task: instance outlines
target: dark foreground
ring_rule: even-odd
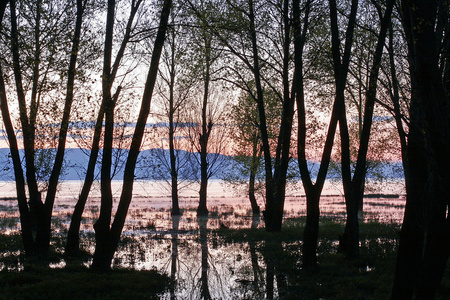
[[[50,269],[34,268],[30,270],[19,272],[8,272],[4,271],[0,272],[0,299],[110,299],[158,299],[160,294],[164,291],[168,283],[168,278],[159,274],[155,271],[116,270],[106,273],[95,273],[88,270],[80,268],[74,269],[65,267],[64,269]]]

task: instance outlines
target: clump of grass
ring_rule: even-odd
[[[145,223],[147,224],[141,224],[143,223],[138,224],[141,226],[138,228],[142,229],[151,230],[156,230],[156,223],[154,221],[150,220],[149,220]]]
[[[13,229],[18,227],[19,221],[19,217],[7,216],[9,217],[4,217],[0,218],[0,230]]]

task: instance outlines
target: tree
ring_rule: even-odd
[[[180,112],[188,99],[190,92],[190,86],[183,87],[180,77],[181,72],[180,67],[186,48],[186,43],[183,39],[182,27],[176,24],[177,20],[182,12],[180,8],[176,13],[172,13],[172,17],[168,40],[166,43],[163,55],[163,59],[165,72],[160,69],[160,76],[163,82],[167,87],[168,91],[162,89],[161,94],[164,104],[164,112],[167,116],[168,122],[169,159],[168,170],[170,172],[171,182],[172,208],[171,215],[181,215],[178,192],[179,190],[179,165],[177,161],[175,135],[179,125],[177,124],[181,121]],[[163,158],[159,161],[165,162],[163,153]],[[165,145],[161,145],[163,149]]]
[[[162,50],[168,25],[168,20],[172,4],[172,0],[165,0],[162,7],[159,26],[157,34],[155,38],[152,57],[147,77],[140,110],[125,167],[122,191],[118,207],[112,224],[100,224],[96,226],[101,230],[95,232],[97,240],[93,261],[92,268],[99,270],[109,269],[121,235],[130,203],[131,204],[134,179],[134,173],[138,156],[143,138],[144,131],[150,109],[151,100],[155,84]],[[102,204],[105,215],[101,222],[109,221],[104,217],[111,217],[111,212],[106,210],[111,207],[110,202],[102,200]],[[105,199],[109,201],[109,195],[105,195]]]
[[[306,196],[307,206],[307,214],[305,228],[303,234],[303,267],[308,268],[317,267],[317,249],[320,211],[319,204],[320,197],[326,177],[331,155],[338,118],[338,99],[336,98],[333,105],[331,118],[323,150],[321,162],[315,183],[313,183],[307,162],[307,144],[306,140],[307,136],[306,108],[304,87],[303,52],[309,21],[309,12],[311,8],[311,2],[307,2],[305,9],[305,15],[302,27],[299,1],[294,1],[293,11],[294,21],[294,35],[295,55],[296,77],[296,100],[298,112],[298,136],[297,145],[299,169]]]
[[[51,58],[58,55],[56,43],[61,41],[56,38],[71,24],[69,20],[72,3],[63,4],[54,2],[38,1],[34,7],[22,15],[26,17],[28,12],[31,16],[29,24],[33,33],[33,42],[32,46],[33,54],[29,65],[20,58],[22,30],[18,28],[18,17],[16,13],[16,1],[10,1],[11,41],[12,63],[19,107],[20,122],[23,133],[26,170],[26,176],[23,176],[23,171],[19,158],[18,147],[10,116],[3,77],[1,78],[2,94],[2,114],[7,132],[13,159],[17,188],[19,208],[21,214],[22,234],[26,255],[46,255],[50,245],[52,211],[59,179],[63,163],[70,114],[74,97],[74,87],[83,16],[88,1],[78,0],[76,4],[76,18],[71,39],[71,50],[68,55],[70,58],[67,67],[68,72],[64,106],[59,130],[58,145],[54,163],[48,183],[47,194],[43,202],[36,177],[35,150],[37,119],[42,97],[47,89],[52,89],[48,84],[49,71],[64,66],[64,61],[56,61]],[[31,89],[30,106],[28,109],[23,80],[25,67],[31,67]],[[56,13],[62,19],[61,23],[53,23],[53,19],[49,16]],[[25,177],[27,183],[29,195],[29,205],[25,194]],[[2,2],[3,13],[6,6],[6,1]],[[44,28],[47,35],[42,34],[41,28]],[[43,52],[47,55],[48,60],[43,58]],[[40,73],[43,68],[44,73]]]
[[[108,118],[108,122],[105,121],[105,142],[102,163],[104,166],[102,176],[103,180],[102,191],[110,190],[111,173],[113,146],[114,122],[114,109],[117,103],[122,87],[118,86],[113,94],[111,91],[125,53],[126,48],[131,38],[133,29],[133,23],[139,8],[143,0],[132,0],[130,12],[127,22],[124,35],[112,66],[113,31],[114,25],[114,12],[115,4],[110,2],[108,6],[109,23],[107,25],[107,42],[105,41],[103,74],[102,79],[102,98],[94,129],[88,164],[82,189],[79,195],[78,200],[73,213],[67,239],[66,250],[66,255],[76,255],[79,249],[79,232],[82,215],[95,176],[95,169],[97,162],[100,149],[101,135],[103,127],[103,121],[107,112]]]
[[[307,162],[306,141],[307,124],[306,119],[305,95],[303,87],[303,76],[302,72],[298,73],[298,83],[299,89],[296,95],[296,99],[298,111],[298,160],[300,172],[306,195],[307,203],[307,216],[306,223],[303,235],[304,242],[303,249],[303,264],[305,268],[317,267],[317,248],[320,210],[319,205],[320,196],[322,192],[328,169],[338,121],[340,121],[340,117],[345,111],[345,98],[344,93],[350,60],[350,56],[358,2],[352,0],[350,13],[345,36],[344,52],[342,58],[340,52],[340,45],[338,33],[337,10],[335,1],[329,1],[332,38],[331,46],[334,71],[335,90],[331,116],[323,149],[321,161],[315,183],[313,183]],[[296,48],[296,65],[302,70],[303,61],[301,55],[305,36],[305,32],[300,31],[300,23],[299,4],[296,0],[294,7],[294,16]]]
[[[244,66],[236,69],[229,65],[230,72],[234,73],[239,80],[232,83],[248,91],[257,104],[259,120],[259,126],[263,152],[266,181],[266,208],[264,212],[266,227],[268,231],[281,231],[286,183],[286,176],[290,158],[290,147],[294,108],[294,99],[290,92],[290,73],[291,61],[290,57],[291,37],[291,24],[289,18],[289,1],[281,1],[276,3],[270,2],[265,6],[250,0],[248,1],[228,1],[220,14],[216,14],[217,21],[212,24],[205,19],[192,2],[189,2],[203,22],[203,26],[209,26],[215,35],[227,50],[231,54]],[[269,139],[264,93],[265,86],[269,89],[275,89],[282,103],[281,123],[273,160],[272,149]],[[261,17],[266,10],[272,10],[277,13],[274,23],[269,23]],[[265,29],[270,29],[272,24],[277,30],[274,35],[278,38],[273,38],[271,33],[265,32]],[[280,87],[279,91],[271,82],[270,78],[275,78]],[[252,79],[246,78],[247,73],[241,72],[245,69],[251,75]],[[269,48],[262,48],[261,43],[271,44]],[[273,71],[265,76],[263,71],[266,69]],[[254,85],[254,90],[249,89],[250,80]],[[272,50],[279,55],[270,55]],[[267,15],[272,16],[269,12]]]
[[[233,166],[229,172],[225,175],[225,181],[233,185],[237,182],[236,189],[239,184],[245,183],[250,202],[252,209],[253,215],[260,215],[260,208],[257,202],[256,196],[256,192],[264,193],[263,173],[261,174],[262,157],[260,133],[258,128],[259,124],[258,112],[254,99],[246,91],[242,91],[240,96],[235,104],[233,104],[228,119],[238,130],[231,131],[231,136],[234,141],[237,154],[233,158]],[[270,137],[272,141],[275,141],[281,112],[281,104],[277,96],[274,92],[270,90],[266,92],[266,109],[268,113],[268,118]]]
[[[359,140],[359,146],[355,170],[352,178],[351,173],[351,160],[349,131],[346,117],[345,106],[341,112],[339,122],[340,126],[342,167],[343,182],[346,202],[347,220],[344,233],[340,240],[340,248],[349,258],[354,258],[359,256],[359,238],[358,209],[363,197],[367,165],[366,167],[370,135],[373,121],[373,116],[378,82],[378,78],[385,41],[390,22],[394,1],[387,1],[384,17],[380,6],[377,7],[380,18],[380,32],[377,39],[376,47],[372,64],[370,71],[368,86],[366,90],[364,110],[363,123]]]
[[[439,68],[440,54],[438,46],[442,45],[439,41],[441,25],[437,26],[441,12],[445,16],[448,11],[448,3],[443,1],[405,1],[401,2],[402,23],[408,47],[408,58],[411,77],[411,101],[409,109],[410,118],[407,148],[408,167],[405,174],[407,197],[403,222],[401,230],[396,269],[392,295],[393,299],[429,299],[434,298],[446,267],[449,253],[449,225],[447,213],[449,201],[448,189],[446,185],[449,180],[450,160],[448,154],[450,149],[449,102],[443,79],[446,78],[444,70]],[[445,61],[446,54],[442,52],[442,57]],[[448,15],[442,19],[447,23]]]
[[[200,1],[195,5],[190,1],[190,6],[193,12],[193,23],[195,27],[191,29],[191,33],[192,49],[191,56],[193,60],[189,76],[196,84],[196,88],[200,97],[192,97],[188,109],[188,122],[192,124],[199,124],[195,126],[186,127],[191,142],[192,152],[197,152],[199,156],[194,156],[198,161],[200,168],[200,179],[199,202],[197,213],[200,217],[208,214],[207,203],[207,196],[208,180],[220,167],[220,153],[223,153],[223,147],[225,142],[223,128],[217,124],[223,119],[226,99],[219,90],[221,88],[215,83],[221,68],[219,62],[222,52],[222,48],[210,25],[214,23],[215,1]]]

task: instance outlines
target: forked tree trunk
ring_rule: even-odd
[[[36,47],[34,55],[33,79],[30,114],[28,119],[23,88],[19,55],[17,22],[15,1],[10,1],[11,15],[11,36],[15,78],[19,104],[20,116],[24,137],[24,145],[26,165],[26,176],[30,199],[30,205],[28,206],[24,192],[24,179],[17,146],[17,142],[10,120],[6,95],[2,100],[2,113],[10,144],[11,153],[13,160],[16,183],[24,244],[27,255],[39,255],[46,256],[50,245],[52,211],[57,189],[58,181],[64,159],[65,146],[72,102],[75,77],[76,64],[80,41],[82,20],[86,2],[82,0],[76,0],[77,11],[69,65],[67,86],[64,110],[59,134],[58,147],[53,169],[51,174],[45,203],[42,202],[35,175],[36,171],[34,163],[34,146],[35,124],[38,107],[37,99],[39,74],[40,50],[40,33],[39,29],[41,16],[41,12],[38,1],[35,29],[35,37]],[[4,83],[2,78],[2,88],[4,92]],[[6,0],[2,2],[6,7]],[[31,234],[35,230],[35,234]]]
[[[110,241],[109,235],[113,201],[111,185],[111,174],[114,121],[114,105],[111,94],[112,81],[111,74],[111,62],[113,42],[113,36],[115,13],[115,0],[108,0],[106,24],[106,30],[104,48],[104,58],[102,78],[102,102],[105,103],[105,130],[103,146],[103,151],[101,171],[101,201],[99,218],[94,225],[96,244],[93,261],[93,268],[96,268],[98,263],[104,259],[108,260],[107,258],[110,251],[109,241]]]
[[[69,256],[76,256],[79,252],[79,233],[82,216],[87,200],[92,185],[95,177],[95,169],[99,152],[101,135],[106,104],[108,97],[103,97],[100,107],[95,126],[92,144],[87,168],[85,178],[82,189],[79,195],[78,200],[73,212],[71,222],[68,233],[65,254]],[[134,6],[132,6],[129,18],[128,19],[124,36],[117,54],[109,76],[110,86],[112,84],[115,78],[126,48],[131,36],[133,22],[140,5],[143,0],[134,1]],[[122,88],[119,86],[114,94],[111,105],[115,106]]]
[[[6,91],[2,68],[0,64],[0,108],[10,148],[14,171],[16,185],[16,189],[21,225],[21,234],[26,255],[31,255],[34,251],[34,244],[32,232],[32,220],[27,203],[27,199],[25,189],[25,179],[23,175],[23,172],[17,141],[11,119],[8,104]],[[0,4],[0,27],[2,27],[5,10],[7,5],[7,1],[2,1]]]
[[[122,191],[115,217],[108,235],[104,237],[109,240],[105,243],[106,249],[99,248],[98,255],[94,257],[92,268],[99,270],[105,270],[110,269],[113,257],[118,245],[130,204],[132,199],[132,195],[134,179],[134,173],[138,156],[139,154],[148,115],[150,111],[150,106],[153,92],[157,76],[159,62],[164,42],[167,29],[168,19],[172,3],[172,0],[165,0],[162,9],[158,31],[156,36],[149,70],[146,81],[141,107],[135,129],[125,167]]]
[[[341,150],[342,177],[344,188],[344,192],[346,196],[346,204],[348,217],[353,221],[353,211],[348,209],[350,204],[348,200],[348,188],[351,180],[350,165],[349,138],[347,124],[345,105],[345,90],[350,59],[351,49],[353,41],[353,34],[356,21],[356,16],[358,5],[358,0],[352,0],[351,11],[346,31],[345,38],[344,53],[341,61],[339,34],[336,1],[330,0],[330,12],[332,39],[332,51],[336,91],[335,92],[335,98],[339,123],[342,147]],[[353,232],[351,241],[359,241],[359,237],[355,236],[359,231],[355,226],[359,224],[352,222],[349,224],[352,234]],[[359,244],[353,251],[359,252]],[[360,253],[354,253],[356,256]]]
[[[369,76],[369,85],[366,91],[366,97],[364,109],[364,117],[363,126],[360,135],[358,154],[353,178],[349,181],[350,167],[350,154],[348,150],[342,151],[342,155],[347,155],[346,160],[342,159],[342,167],[347,170],[342,172],[346,177],[343,182],[348,186],[344,187],[346,203],[347,219],[344,233],[341,237],[340,242],[340,249],[350,258],[359,257],[359,227],[358,212],[362,210],[361,204],[363,200],[366,172],[366,166],[370,135],[373,118],[374,109],[378,84],[378,78],[380,66],[387,33],[391,22],[391,15],[394,4],[394,0],[389,0],[386,4],[386,9],[383,17],[380,12],[381,24],[372,65]],[[348,128],[342,120],[346,118],[344,113],[340,121],[343,126],[341,130],[342,141],[346,143],[345,147],[349,147]],[[345,132],[345,137],[342,136]]]
[[[291,96],[289,89],[289,68],[290,58],[291,36],[291,23],[289,13],[289,9],[290,5],[288,0],[283,0],[283,12],[282,12],[284,32],[283,33],[283,69],[282,73],[283,93],[283,104],[280,128],[278,138],[274,165],[273,186],[273,204],[272,220],[268,223],[271,224],[268,231],[281,231],[283,217],[287,178],[287,174],[290,158],[290,146],[294,112],[295,92],[298,89],[296,80],[292,85],[293,92]]]

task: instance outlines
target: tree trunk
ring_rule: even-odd
[[[72,217],[70,227],[68,232],[67,241],[65,252],[67,256],[76,256],[79,251],[79,233],[82,216],[89,193],[94,179],[96,166],[99,153],[101,134],[106,105],[107,105],[108,97],[103,97],[100,107],[96,122],[89,160],[84,182],[76,205]],[[111,73],[109,77],[110,85],[111,87],[115,78],[121,61],[124,55],[125,49],[131,36],[132,26],[134,18],[142,1],[143,0],[137,0],[134,4],[131,9],[126,28],[125,34],[117,54],[113,65],[111,69]],[[111,105],[115,106],[121,90],[120,85],[114,94]]]
[[[95,269],[104,269],[107,264],[110,250],[109,242],[110,226],[112,214],[112,209],[113,201],[111,183],[112,152],[114,131],[114,105],[111,94],[111,87],[112,83],[111,72],[111,63],[113,40],[113,35],[115,12],[115,0],[108,0],[105,41],[104,50],[104,58],[102,78],[102,89],[103,97],[102,102],[105,103],[105,130],[103,148],[102,164],[101,169],[101,201],[99,218],[94,225],[96,244],[92,267]]]
[[[303,268],[313,268],[317,267],[317,249],[319,229],[319,223],[320,211],[319,206],[320,196],[320,192],[313,195],[311,193],[307,194],[307,211],[306,222],[303,234],[303,250],[302,252]]]
[[[23,139],[26,168],[25,175],[29,194],[29,204],[33,231],[37,236],[37,231],[41,231],[44,226],[42,226],[43,206],[40,193],[38,189],[36,178],[36,171],[34,163],[35,150],[34,149],[34,127],[30,125],[27,111],[25,95],[23,87],[19,53],[19,46],[16,10],[15,1],[11,0],[10,2],[11,20],[11,47],[13,59],[13,68],[17,95],[19,107],[20,120],[23,132]],[[34,252],[45,252],[39,254],[45,254],[46,250],[44,249],[38,249],[36,243],[33,244]]]
[[[76,69],[76,65],[79,48],[83,15],[86,3],[81,0],[77,0],[77,15],[75,29],[72,44],[72,48],[69,65],[65,104],[59,133],[58,146],[53,168],[49,179],[47,193],[45,201],[45,216],[44,221],[43,236],[37,236],[36,239],[41,241],[43,249],[48,248],[50,243],[51,227],[51,218],[61,171],[64,160],[65,149],[71,109],[73,101],[74,85]]]
[[[82,216],[95,175],[95,168],[97,164],[102,127],[103,127],[104,109],[104,103],[102,102],[94,130],[94,135],[84,182],[76,204],[72,215],[71,222],[68,233],[65,254],[69,256],[76,256],[79,251],[79,233]]]
[[[67,87],[64,111],[62,118],[57,152],[49,183],[45,205],[41,200],[41,196],[37,186],[34,156],[35,123],[39,104],[37,101],[38,95],[39,69],[41,49],[40,38],[41,1],[37,1],[37,8],[35,30],[35,39],[36,47],[34,53],[30,115],[28,119],[22,80],[19,56],[17,23],[15,1],[10,1],[11,15],[11,36],[15,78],[19,104],[20,116],[24,137],[24,146],[26,161],[26,174],[30,198],[30,210],[26,202],[26,197],[22,191],[23,177],[23,170],[17,161],[18,151],[16,154],[17,142],[12,131],[8,133],[14,165],[22,227],[28,232],[30,223],[35,223],[30,227],[36,230],[34,239],[29,237],[29,233],[24,234],[25,251],[40,255],[46,256],[49,249],[51,232],[51,219],[58,181],[64,159],[65,145],[73,96],[76,65],[81,33],[81,28],[86,1],[78,0],[74,35],[72,41],[72,48],[69,65]],[[11,126],[10,121],[5,119],[5,128]],[[8,110],[6,97],[2,109]]]
[[[165,0],[162,9],[159,27],[155,40],[151,62],[145,86],[141,107],[135,129],[126,164],[125,166],[123,184],[120,200],[114,220],[111,227],[110,233],[107,237],[110,243],[107,243],[108,251],[102,251],[103,249],[99,248],[99,255],[94,256],[93,266],[96,265],[100,269],[109,269],[111,265],[113,256],[118,245],[123,228],[130,203],[131,204],[134,179],[134,172],[142,141],[145,127],[150,109],[151,100],[157,76],[159,62],[163,46],[168,25],[168,19],[172,2],[171,0]]]
[[[346,201],[347,219],[344,234],[341,238],[342,240],[341,250],[350,258],[359,256],[359,235],[358,212],[362,209],[361,204],[363,199],[365,183],[367,155],[368,151],[371,127],[372,126],[374,109],[376,97],[379,69],[380,69],[383,50],[388,29],[390,25],[391,15],[395,1],[391,0],[386,3],[386,10],[381,22],[381,26],[373,61],[369,77],[369,85],[366,94],[366,100],[364,110],[363,124],[360,136],[358,155],[354,174],[350,184],[346,190]],[[348,163],[346,167],[348,170],[345,174],[349,174],[349,167]],[[344,182],[348,182],[346,179]]]
[[[358,5],[358,0],[352,0],[351,12],[346,31],[345,38],[344,52],[341,63],[339,32],[337,17],[337,9],[335,0],[330,0],[330,12],[332,39],[332,50],[335,78],[337,114],[339,119],[339,124],[341,140],[341,152],[342,178],[346,200],[347,215],[350,222],[346,227],[351,234],[344,234],[342,243],[346,245],[344,249],[348,250],[351,255],[356,257],[359,256],[359,240],[357,227],[358,227],[357,211],[358,205],[353,205],[351,201],[353,201],[349,194],[351,181],[350,162],[350,145],[346,115],[345,104],[345,89],[353,40],[353,34],[356,21],[356,16]],[[356,220],[355,222],[353,209],[356,207]]]
[[[284,27],[283,38],[283,69],[282,73],[283,91],[283,105],[280,128],[277,145],[274,167],[274,188],[274,210],[271,222],[272,226],[271,230],[277,231],[281,231],[283,214],[284,214],[284,205],[286,189],[286,183],[287,171],[289,166],[290,156],[290,147],[293,119],[294,114],[295,92],[298,86],[293,87],[292,95],[290,95],[289,86],[289,69],[290,57],[291,35],[291,26],[289,16],[289,1],[285,0],[283,3],[283,23]],[[296,81],[293,86],[298,84]]]
[[[438,66],[439,53],[437,48],[432,45],[437,45],[435,29],[435,24],[438,1],[402,1],[402,20],[408,44],[408,56],[410,65],[411,81],[412,88],[410,110],[410,124],[407,149],[408,165],[408,172],[404,175],[407,182],[407,199],[403,224],[401,231],[396,270],[392,295],[392,299],[410,299],[414,296],[418,299],[431,299],[435,297],[435,293],[440,284],[446,266],[449,253],[450,234],[447,212],[450,197],[446,185],[450,179],[450,159],[448,155],[450,148],[449,101],[446,94]]]
[[[21,233],[26,255],[31,255],[34,251],[34,242],[32,232],[32,219],[29,211],[25,189],[25,182],[17,141],[12,123],[8,105],[7,97],[2,68],[0,64],[0,106],[2,117],[7,135],[12,158],[16,185],[16,189],[21,225]],[[7,5],[7,1],[0,2],[0,27],[2,27],[5,10]]]
[[[252,48],[252,57],[253,63],[252,72],[254,76],[257,95],[256,100],[258,108],[259,122],[259,128],[261,135],[262,147],[264,155],[264,159],[266,180],[266,207],[263,213],[266,225],[266,230],[271,231],[276,231],[275,225],[273,221],[275,208],[274,191],[274,186],[272,172],[272,159],[270,151],[269,138],[267,128],[266,116],[265,112],[263,90],[261,83],[261,79],[259,62],[259,58],[255,25],[254,6],[253,0],[248,0],[249,10],[250,32]]]
[[[208,144],[210,135],[212,128],[212,122],[208,120],[207,111],[209,95],[210,79],[211,53],[211,44],[207,37],[205,37],[205,56],[204,85],[204,91],[202,105],[202,117],[201,121],[202,125],[202,130],[199,137],[200,149],[200,173],[201,171],[199,198],[199,205],[196,213],[200,216],[204,216],[208,215],[207,202],[207,195],[208,177],[209,179],[208,171],[209,167],[207,155],[208,153]]]
[[[178,188],[178,174],[177,170],[175,150],[174,141],[174,114],[175,110],[174,105],[174,76],[171,76],[170,88],[169,105],[169,146],[170,162],[171,174],[172,206],[171,215],[182,215],[179,207]]]
[[[255,194],[255,186],[256,174],[260,159],[260,152],[258,149],[259,142],[257,138],[255,138],[253,142],[252,156],[251,161],[250,169],[249,184],[249,191],[248,189],[249,199],[251,204],[252,210],[253,215],[259,215],[260,213],[260,207],[258,206]],[[258,136],[258,134],[255,135]]]

